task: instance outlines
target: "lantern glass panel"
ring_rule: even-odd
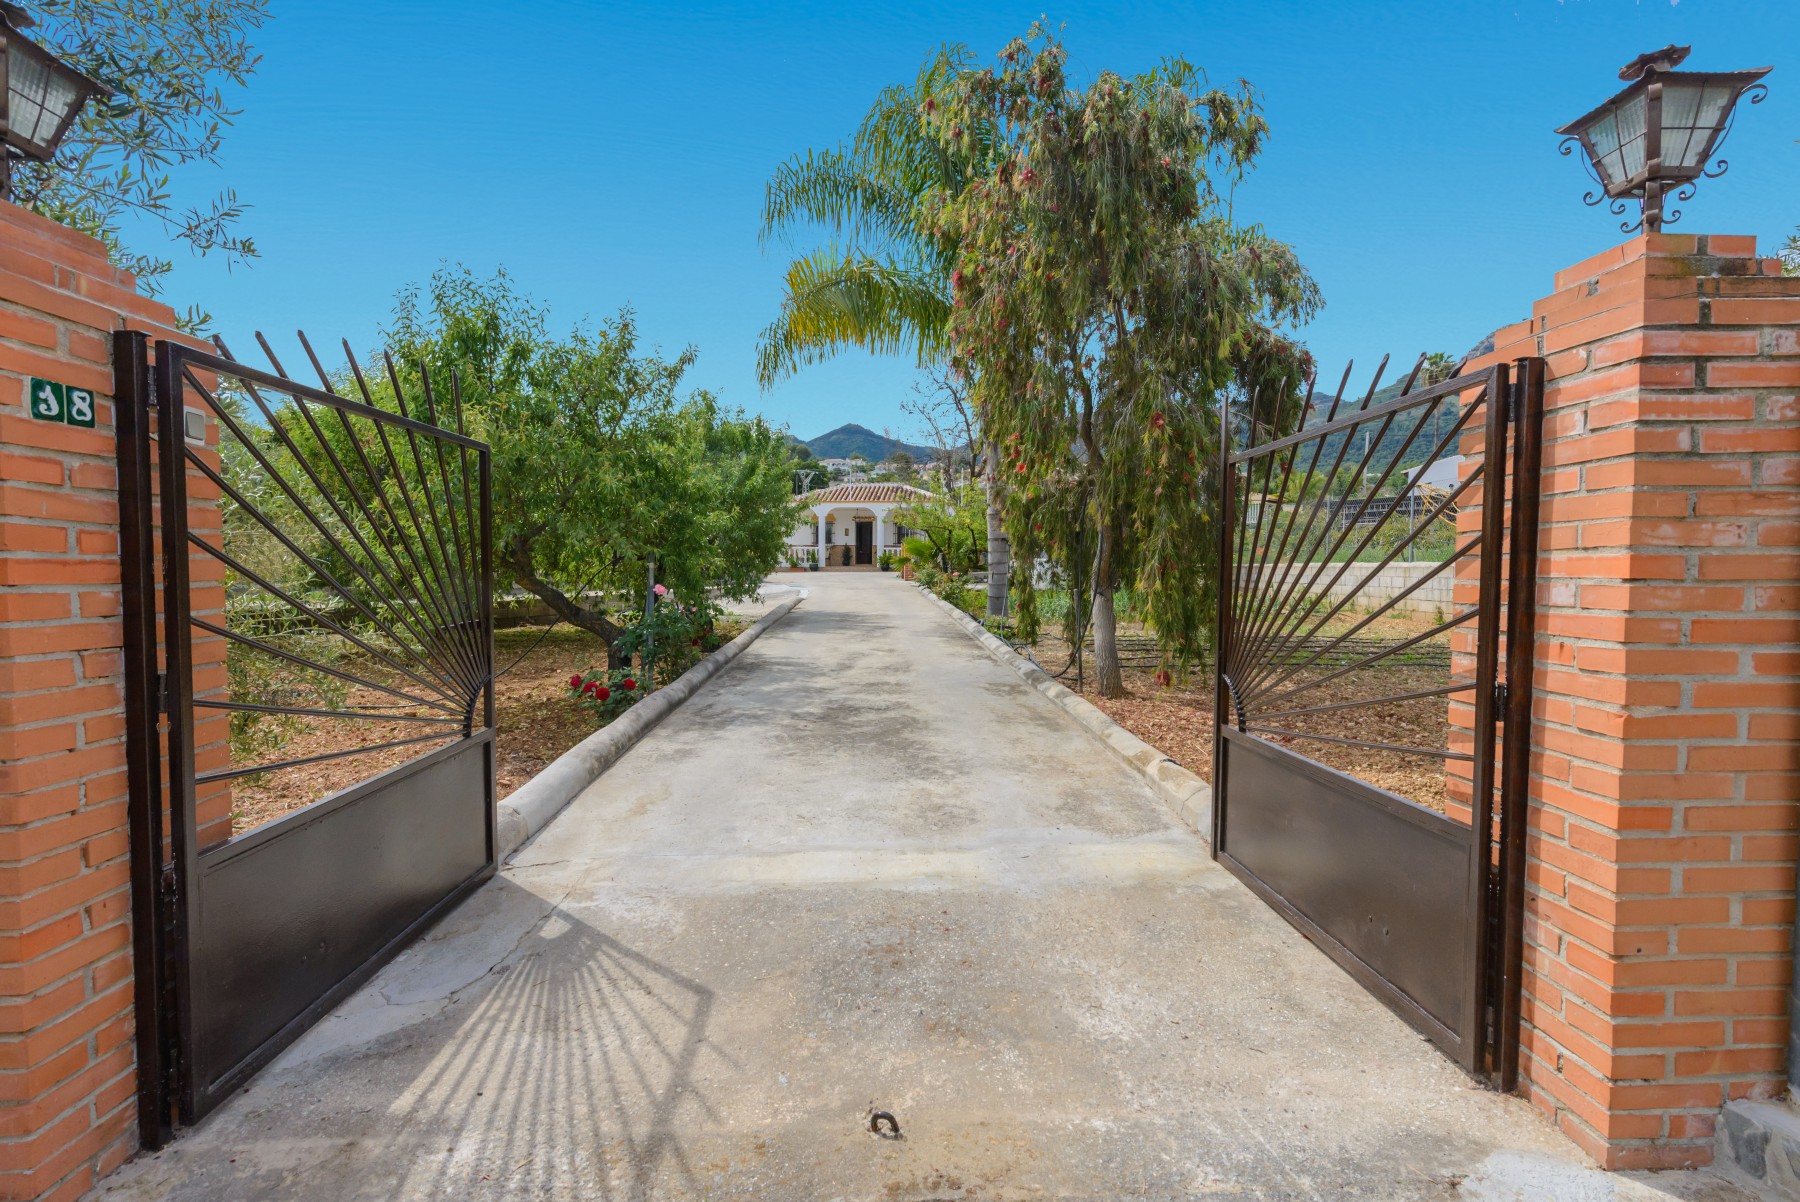
[[[1718,129],[1738,90],[1735,86],[1717,81],[1689,81],[1672,79],[1664,84],[1663,105],[1662,163],[1678,174],[1691,174],[1699,169]]]
[[[1647,98],[1641,89],[1616,107],[1603,112],[1586,131],[1594,162],[1609,193],[1643,170],[1645,162],[1645,135],[1647,123]]]
[[[48,151],[48,144],[72,109],[80,102],[81,96],[76,80],[66,72],[56,70],[49,58],[28,45],[14,32],[7,39],[8,103],[7,121],[13,136]]]

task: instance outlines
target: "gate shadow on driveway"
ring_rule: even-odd
[[[425,1139],[444,1134],[444,1152],[419,1156],[403,1177],[403,1197],[466,1197],[503,1182],[502,1191],[536,1197],[564,1195],[643,1200],[667,1160],[692,1186],[697,1184],[676,1136],[675,1119],[684,1102],[707,1108],[690,1081],[715,1001],[712,991],[558,909],[551,912],[493,975],[497,980],[456,1029],[434,1040],[436,1055],[393,1112],[395,1126]]]
[[[715,1004],[714,991],[595,928],[504,876],[371,982],[369,1007],[343,1015],[346,1024],[373,1021],[375,1036],[358,1038],[328,1024],[306,1037],[233,1102],[169,1148],[125,1168],[103,1188],[107,1199],[286,1199],[593,1198],[640,1202],[677,1176],[688,1190],[704,1189],[676,1134],[717,1120],[693,1079]],[[514,944],[495,963],[494,919],[508,917]],[[407,978],[421,969],[446,987],[426,997]]]

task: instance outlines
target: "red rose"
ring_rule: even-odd
[[[597,700],[604,702],[610,699],[611,694],[609,689],[603,685],[598,685],[594,694]]]
[[[583,692],[591,696],[596,694],[598,690],[602,687],[598,681],[590,681],[583,687]]]
[[[570,688],[580,689],[583,683],[582,678],[579,674],[571,675],[569,682]]]
[[[621,683],[621,687],[627,691],[635,691],[637,685],[634,679],[627,677]]]

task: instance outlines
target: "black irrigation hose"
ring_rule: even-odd
[[[565,619],[557,618],[550,625],[546,626],[531,646],[517,656],[508,667],[494,674],[492,680],[496,682],[507,675],[515,669],[529,656],[535,651],[555,628],[563,623]]]
[[[492,680],[496,682],[510,673],[535,651],[555,628],[567,620],[559,617],[545,627],[533,644],[517,656],[508,667],[494,674]],[[576,591],[575,596],[579,598],[587,592],[586,583]]]

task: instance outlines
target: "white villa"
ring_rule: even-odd
[[[908,485],[889,483],[844,483],[810,492],[799,498],[813,513],[813,520],[797,526],[788,541],[791,558],[803,566],[819,562],[824,569],[873,569],[883,553],[899,554],[904,529],[889,520],[890,511],[906,505],[937,500],[936,494]]]

